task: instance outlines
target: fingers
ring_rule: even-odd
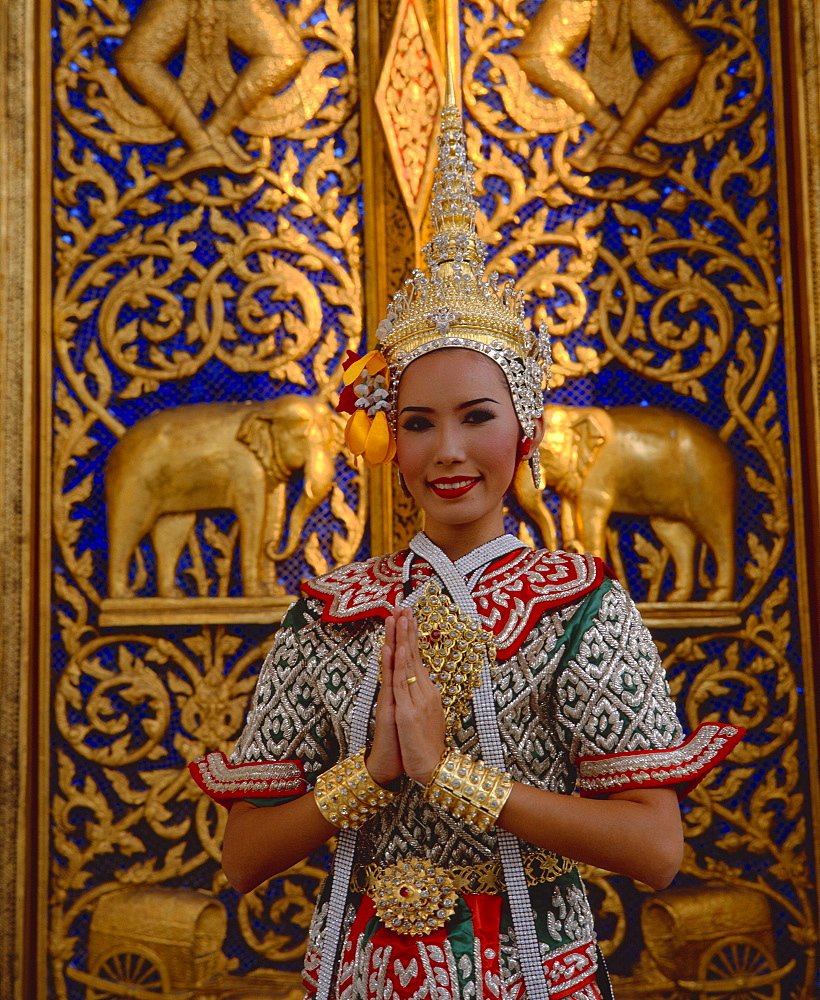
[[[393,677],[394,699],[396,704],[441,705],[439,688],[433,683],[421,656],[419,647],[418,624],[410,608],[404,608],[396,615],[395,634],[395,646],[393,658]]]
[[[393,677],[394,697],[410,695],[409,689],[414,685],[408,683],[408,678],[415,677],[417,682],[418,675],[413,668],[408,637],[408,624],[405,616],[401,616],[396,623],[396,641]]]
[[[382,682],[383,686],[392,685],[394,663],[395,659],[395,620],[393,616],[386,618],[385,625],[385,637],[381,649],[381,660]]]
[[[441,757],[444,747],[445,719],[439,690],[430,678],[420,654],[417,623],[410,609],[404,609],[396,618],[396,635],[393,665],[393,684],[397,729],[405,772],[412,778],[424,784]]]
[[[429,676],[421,657],[419,650],[418,627],[416,620],[411,610],[403,607],[396,616],[395,633],[394,686],[407,688],[409,682],[411,688],[417,683],[424,685],[430,683]],[[409,678],[416,678],[411,682]]]
[[[381,648],[381,684],[375,708],[375,722],[372,745],[367,760],[368,771],[377,783],[387,785],[404,772],[395,719],[395,702],[393,690],[393,666],[395,658],[395,623],[389,618],[385,624],[385,639]]]

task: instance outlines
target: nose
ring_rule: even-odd
[[[465,460],[464,438],[460,420],[444,420],[439,427],[435,462],[443,466],[458,464]]]

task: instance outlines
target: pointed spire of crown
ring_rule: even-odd
[[[526,437],[532,437],[543,408],[542,386],[549,377],[549,338],[544,324],[535,336],[526,317],[522,294],[510,283],[501,283],[497,274],[485,274],[487,244],[477,235],[476,220],[478,205],[474,192],[474,166],[470,163],[455,82],[461,75],[453,72],[453,60],[448,50],[446,94],[438,140],[438,156],[430,212],[432,237],[424,248],[427,270],[415,270],[394,295],[377,330],[381,360],[388,366],[390,380],[389,423],[395,433],[398,385],[405,367],[424,354],[444,348],[464,348],[482,353],[497,363],[505,375],[521,427]]]
[[[475,188],[474,179],[475,168],[468,158],[461,111],[458,103],[453,64],[456,53],[448,50],[445,98],[438,140],[438,161],[435,171],[430,216],[434,236],[424,248],[425,259],[431,269],[454,262],[459,262],[483,273],[487,254],[487,245],[477,236],[476,223],[477,203],[474,193]]]

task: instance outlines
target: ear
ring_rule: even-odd
[[[272,474],[274,456],[271,430],[272,422],[271,418],[251,412],[242,422],[236,435],[237,440],[245,444],[256,456],[268,476]]]
[[[545,431],[545,424],[544,417],[541,416],[535,419],[535,426],[533,436],[528,439],[528,444],[521,454],[521,460],[525,461],[530,458],[541,443],[543,439]]]
[[[607,439],[607,429],[603,421],[596,418],[596,413],[585,413],[573,422],[572,428],[578,456],[577,469],[582,472],[591,464],[597,453]]]

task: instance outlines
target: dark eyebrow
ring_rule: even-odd
[[[465,402],[461,404],[457,407],[458,410],[462,410],[481,403],[490,402],[499,405],[497,401],[489,396]]]
[[[457,410],[462,410],[482,403],[489,402],[499,405],[497,400],[490,397],[484,397],[464,402],[456,407]],[[435,408],[430,407],[412,406],[406,406],[400,411],[400,415],[406,412],[433,413]]]

